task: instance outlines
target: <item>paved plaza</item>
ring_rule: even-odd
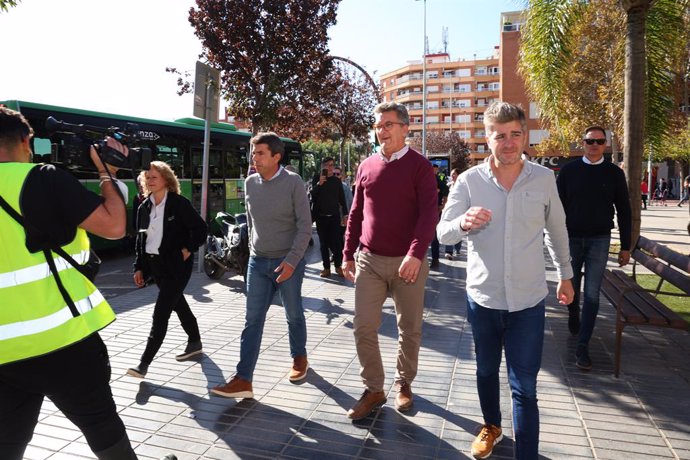
[[[260,357],[253,381],[255,399],[242,401],[209,395],[209,389],[229,379],[239,357],[240,335],[244,322],[244,297],[239,276],[215,282],[195,272],[187,290],[187,298],[198,319],[205,351],[196,361],[176,362],[173,356],[184,349],[186,337],[174,315],[165,342],[144,381],[125,375],[126,368],[137,364],[148,334],[157,289],[150,287],[110,299],[119,319],[101,332],[110,352],[114,398],[140,459],[156,459],[171,451],[181,460],[278,458],[309,459],[442,459],[469,458],[470,444],[482,419],[476,391],[472,333],[466,318],[464,247],[459,261],[442,260],[440,269],[430,273],[425,300],[425,317],[419,373],[412,386],[416,398],[413,409],[403,415],[394,409],[392,384],[397,338],[394,309],[390,298],[384,306],[380,342],[387,374],[388,404],[363,421],[353,423],[344,416],[363,392],[352,332],[354,286],[340,278],[320,279],[320,258],[317,247],[310,248],[303,292],[308,328],[309,377],[294,385],[285,378],[291,364],[285,318],[281,306],[273,305],[268,314]],[[550,296],[547,300],[545,347],[538,387],[541,417],[540,453],[542,459],[607,459],[690,458],[690,334],[674,330],[625,328],[620,379],[613,376],[615,310],[603,298],[600,315],[590,347],[594,369],[584,373],[574,365],[574,340],[567,331],[567,308],[554,302],[555,271],[549,267]],[[80,433],[47,399],[26,458],[51,460],[94,458]],[[687,208],[679,209],[673,204],[667,208],[653,207],[643,212],[643,235],[690,254],[690,240],[684,230],[688,217]],[[502,406],[505,438],[496,448],[492,458],[512,459],[513,445],[510,396],[504,369],[502,373]]]

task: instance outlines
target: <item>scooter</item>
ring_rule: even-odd
[[[220,279],[226,272],[230,271],[242,275],[245,282],[249,257],[249,239],[246,213],[231,215],[222,211],[217,213],[213,223],[210,227],[211,231],[207,238],[203,264],[204,271],[209,278],[216,280]]]

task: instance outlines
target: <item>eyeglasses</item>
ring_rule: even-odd
[[[398,122],[393,122],[389,121],[382,124],[376,124],[372,127],[376,130],[383,130],[381,129],[390,130],[395,125],[404,125],[404,123]]]
[[[588,145],[592,145],[596,143],[598,145],[603,145],[606,143],[606,139],[583,139],[586,144]]]
[[[334,172],[333,175],[335,176],[339,176],[342,174],[338,172]]]

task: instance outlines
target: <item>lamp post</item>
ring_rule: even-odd
[[[427,157],[426,144],[426,126],[427,122],[426,118],[427,104],[427,90],[426,63],[426,56],[427,52],[426,45],[427,36],[426,31],[426,0],[423,0],[424,4],[423,24],[423,33],[424,37],[423,50],[423,109],[422,132],[422,152],[423,156]]]
[[[423,43],[423,57],[422,61],[423,67],[422,66],[423,78],[423,100],[422,123],[422,155],[427,157],[426,146],[426,121],[427,99],[426,76],[426,56],[427,52],[426,45],[426,0],[422,0],[423,2],[423,32],[424,36]]]

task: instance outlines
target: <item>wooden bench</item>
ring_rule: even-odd
[[[622,333],[624,328],[629,325],[644,326],[652,326],[688,330],[688,322],[667,307],[656,298],[658,294],[686,297],[690,297],[690,258],[641,236],[632,254],[634,260],[632,277],[621,270],[606,270],[602,282],[601,291],[616,309],[615,377],[619,377]],[[655,290],[644,289],[636,283],[636,265],[639,263],[661,278]],[[671,293],[660,290],[664,282],[668,282],[680,289],[682,293]]]

